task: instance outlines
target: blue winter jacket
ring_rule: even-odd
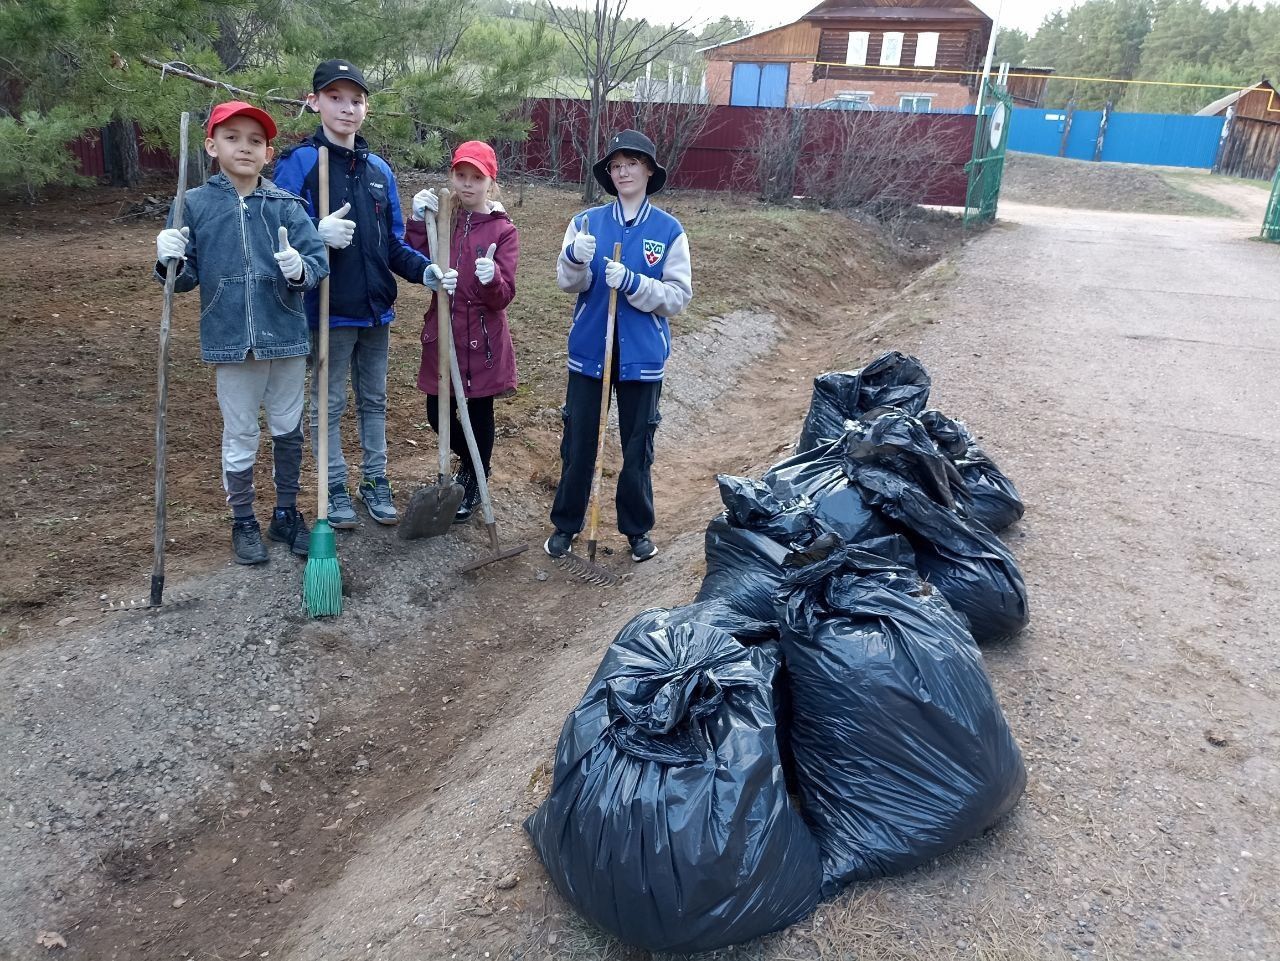
[[[421,285],[430,260],[407,244],[395,178],[388,164],[370,150],[363,138],[357,136],[355,150],[331,144],[320,127],[312,137],[279,156],[272,177],[278,185],[301,196],[311,217],[318,222],[318,146],[328,146],[330,155],[329,212],[336,211],[349,201],[352,207],[345,217],[357,223],[353,240],[347,248],[330,250],[330,326],[374,326],[392,323],[397,292],[394,274]],[[306,300],[308,320],[313,328],[318,325],[318,294],[309,294]]]
[[[220,172],[203,185],[185,193],[184,226],[191,228],[187,249],[176,280],[175,291],[186,292],[199,285],[201,293],[200,335],[202,360],[212,363],[242,363],[251,349],[257,359],[274,359],[306,355],[309,351],[308,328],[303,307],[303,292],[314,288],[329,271],[324,245],[299,199],[262,177],[253,193],[241,199],[230,180]],[[296,283],[285,280],[273,255],[278,250],[278,228],[287,227],[290,244],[300,253],[304,266],[303,277]],[[166,265],[157,263],[154,277],[162,283],[165,279]],[[174,213],[171,209],[168,226],[172,226]]]
[[[671,346],[668,319],[682,312],[692,298],[690,258],[687,237],[678,220],[646,201],[630,222],[625,219],[619,200],[576,215],[567,228],[557,264],[557,281],[562,290],[579,294],[568,339],[568,370],[596,378],[602,378],[609,294],[604,275],[606,260],[612,259],[615,243],[622,243],[621,260],[630,273],[618,296],[616,345],[620,380],[662,381]],[[596,237],[595,259],[588,265],[573,259],[573,240],[583,229]]]

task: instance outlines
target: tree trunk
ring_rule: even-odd
[[[111,186],[136,187],[141,181],[141,170],[137,136],[133,121],[114,116],[107,127],[108,152],[107,161]]]
[[[586,160],[585,165],[584,187],[582,197],[585,203],[594,204],[599,196],[599,188],[592,169],[599,158],[600,128],[605,99],[600,81],[598,77],[593,77],[590,104],[588,140],[585,153]]]

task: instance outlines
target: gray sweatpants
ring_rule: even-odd
[[[217,395],[223,419],[222,464],[227,501],[237,519],[253,516],[254,487],[252,475],[260,440],[259,410],[265,408],[268,428],[271,432],[277,506],[286,509],[296,507],[303,446],[302,417],[306,378],[306,356],[260,361],[250,355],[243,363],[216,364]]]

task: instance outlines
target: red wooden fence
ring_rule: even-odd
[[[855,149],[859,138],[866,138],[869,150],[884,152],[889,142],[903,147],[902,164],[915,165],[901,175],[918,186],[918,203],[964,206],[967,178],[964,168],[971,156],[975,119],[972,115],[859,112],[854,125],[847,111],[804,110],[806,126],[799,167],[828,162],[832,153],[852,135]],[[636,125],[636,111],[650,109],[649,123],[641,123],[663,154],[680,122],[680,111],[710,110],[710,118],[670,175],[671,186],[696,189],[753,191],[759,189],[755,149],[764,122],[777,120],[778,108],[668,106],[666,111],[628,102],[610,102],[602,119],[603,133]],[[587,118],[585,101],[539,98],[529,103],[532,126],[527,140],[515,146],[517,162],[525,171],[580,182],[587,171],[578,146],[586,142]],[[912,149],[923,141],[928,141],[928,150]]]

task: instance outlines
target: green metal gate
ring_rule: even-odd
[[[1278,166],[1272,182],[1271,191],[1261,231],[1261,237],[1266,240],[1280,243],[1280,166]]]
[[[1002,88],[987,84],[981,101],[987,105],[977,120],[971,159],[966,166],[968,177],[965,211],[963,221],[966,226],[977,223],[989,223],[995,219],[998,204],[1013,106],[1012,97]]]

